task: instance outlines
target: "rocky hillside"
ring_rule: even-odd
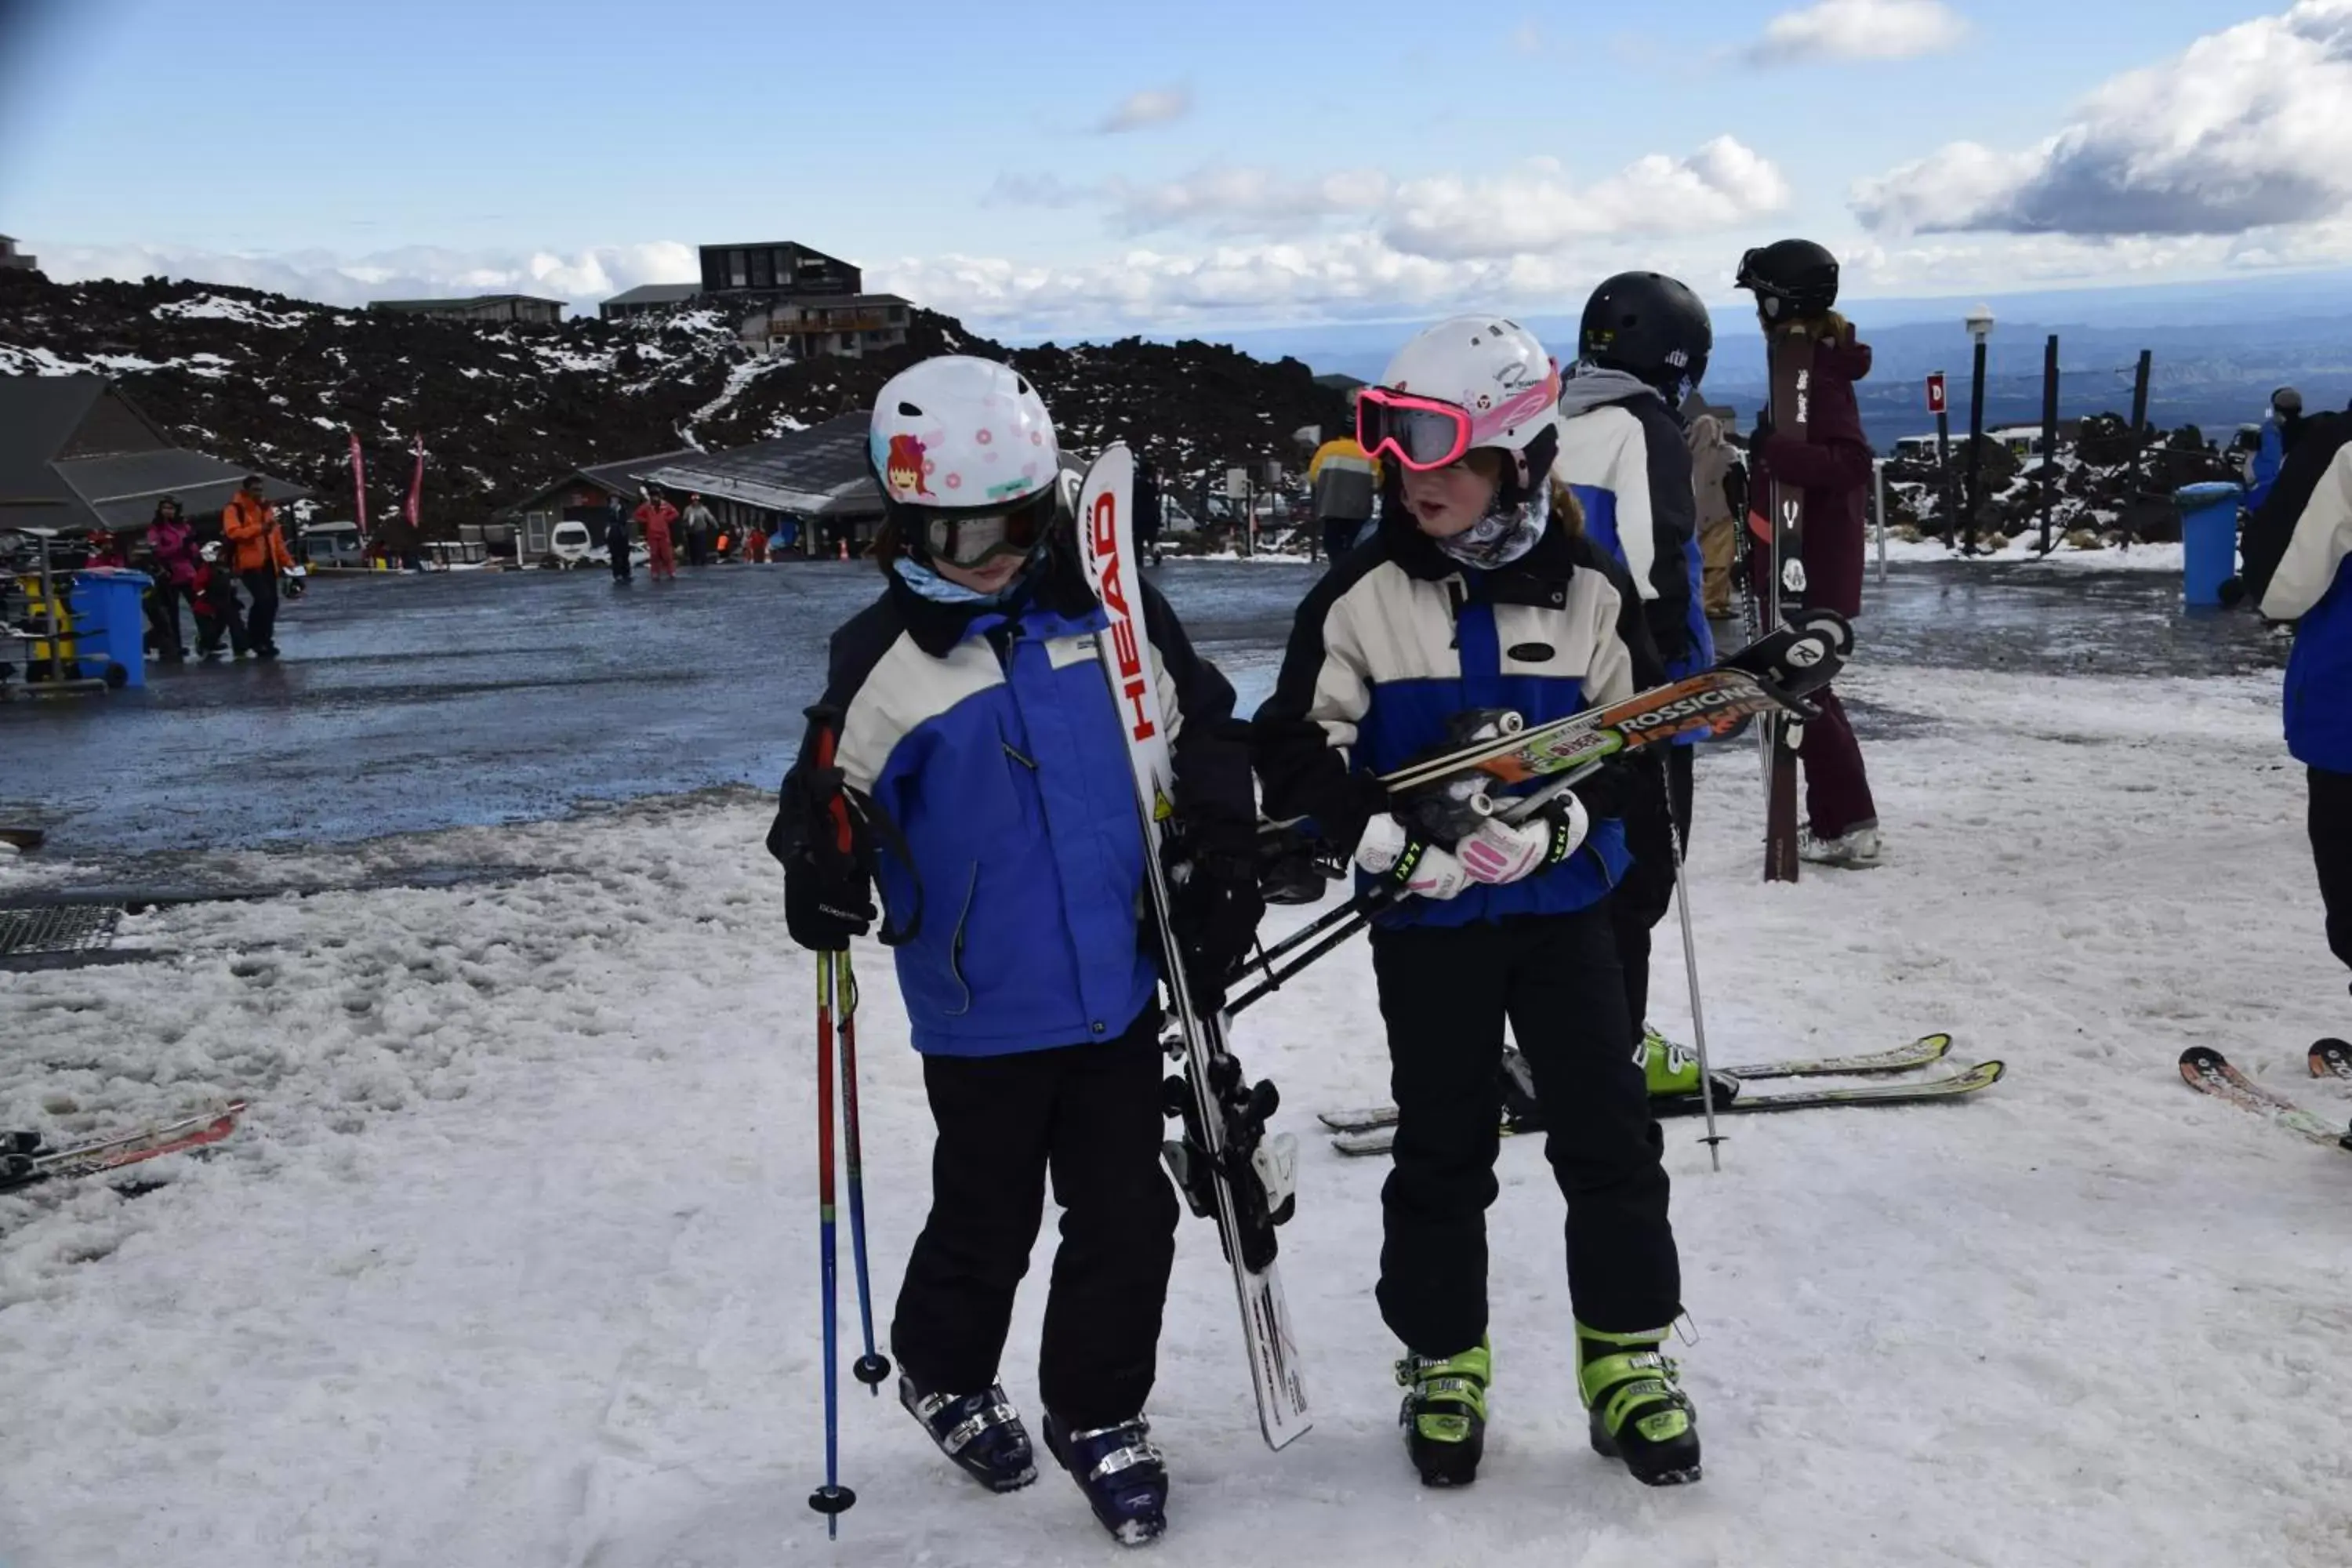
[[[885,379],[918,358],[953,350],[1008,358],[1036,381],[1072,448],[1084,451],[1117,436],[1148,452],[1170,476],[1194,476],[1272,458],[1296,460],[1289,435],[1307,424],[1337,428],[1348,418],[1343,401],[1295,359],[1268,364],[1219,345],[1140,342],[1007,351],[938,314],[917,310],[908,347],[863,360],[775,361],[747,352],[720,311],[692,309],[634,321],[478,327],[338,309],[249,290],[186,282],[54,284],[37,272],[0,271],[0,374],[110,374],[184,444],[310,484],[337,516],[349,512],[348,428],[359,434],[369,473],[371,517],[391,515],[406,493],[412,437],[422,434],[428,450],[425,510],[429,532],[446,534],[577,466],[691,446],[722,449],[867,405]]]

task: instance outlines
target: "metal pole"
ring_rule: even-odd
[[[2145,448],[2153,351],[2142,350],[2138,355],[2135,374],[2131,419],[2134,442],[2131,477],[2133,492],[2137,493],[2139,486],[2141,461]]]
[[[1986,340],[1980,335],[1975,342],[1973,352],[1969,452],[1968,456],[1964,548],[1973,553],[1980,503],[1981,466],[1987,350]]]
[[[1877,521],[1877,581],[1883,586],[1887,579],[1887,517],[1885,476],[1885,459],[1873,459],[1875,513]]]
[[[1939,407],[1937,412],[1937,458],[1940,506],[1939,531],[1948,545],[1954,531],[1955,510],[1949,446],[1949,422],[1948,409]]]
[[[1717,1132],[1710,1057],[1707,1048],[1693,931],[1693,920],[1688,902],[1687,876],[1680,834],[1669,825],[1669,841],[1673,845],[1675,882],[1675,895],[1679,912],[1696,1047],[1701,1077],[1702,1105],[1706,1131],[1702,1141],[1709,1147],[1712,1169],[1719,1173],[1721,1135]]]
[[[2047,338],[2043,371],[2043,392],[2042,434],[2040,553],[2045,556],[2051,552],[2051,527],[2057,486],[2057,436],[2059,389],[2059,336],[2053,333]]]

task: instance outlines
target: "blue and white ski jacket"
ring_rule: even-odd
[[[1628,374],[1582,365],[1563,383],[1561,437],[1552,473],[1571,487],[1585,512],[1585,534],[1626,570],[1641,600],[1648,628],[1669,679],[1680,679],[1712,666],[1716,656],[1704,606],[1704,563],[1699,543],[1691,458],[1680,420],[1656,391]]]
[[[2246,546],[2248,584],[2267,617],[2298,623],[2286,673],[2284,711],[2285,736],[2292,755],[2312,767],[2352,774],[2352,414],[2313,422],[2286,460],[2267,504],[2248,525]]]
[[[869,796],[902,835],[904,853],[877,835],[877,872],[889,929],[917,931],[893,952],[916,1049],[929,1055],[975,1057],[1024,1052],[1118,1037],[1153,1001],[1158,973],[1144,927],[1145,850],[1123,731],[1095,645],[1108,620],[1073,563],[1057,552],[1037,592],[1020,608],[933,603],[892,576],[883,596],[834,634],[825,705],[842,713],[836,759],[848,786]],[[1232,714],[1233,692],[1223,676],[1193,652],[1168,603],[1149,584],[1139,584],[1178,777],[1179,815],[1254,823],[1246,744],[1217,733]],[[807,739],[795,770],[810,765]]]
[[[1256,713],[1255,755],[1269,817],[1311,817],[1333,845],[1351,850],[1370,815],[1389,808],[1376,777],[1447,742],[1449,721],[1468,709],[1516,709],[1531,726],[1625,698],[1662,679],[1630,583],[1556,510],[1546,537],[1521,561],[1489,572],[1467,569],[1438,551],[1391,497],[1377,536],[1336,564],[1309,593],[1297,613],[1275,692]],[[1598,814],[1584,845],[1559,867],[1501,887],[1474,886],[1451,900],[1411,900],[1381,923],[1457,926],[1509,916],[1576,911],[1606,898],[1630,865],[1623,823]]]

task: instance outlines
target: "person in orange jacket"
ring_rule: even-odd
[[[263,499],[264,479],[248,475],[222,514],[222,531],[230,552],[230,566],[252,600],[246,616],[247,643],[257,658],[273,659],[279,656],[273,635],[279,597],[279,575],[294,564],[273,507]]]
[[[676,580],[676,566],[671,530],[678,516],[677,510],[656,491],[648,490],[646,500],[634,511],[634,520],[644,527],[650,555],[651,576],[656,580]]]

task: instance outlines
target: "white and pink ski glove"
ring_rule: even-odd
[[[1590,817],[1580,800],[1571,792],[1551,803],[1524,823],[1513,824],[1491,817],[1460,840],[1454,853],[1469,879],[1487,886],[1512,883],[1536,871],[1559,864],[1580,846],[1590,829]]]

